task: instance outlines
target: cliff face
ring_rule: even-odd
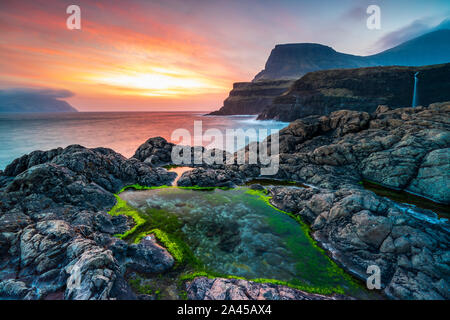
[[[234,83],[233,88],[228,97],[224,102],[224,106],[219,110],[211,113],[210,115],[222,115],[245,114],[258,114],[260,113],[272,104],[274,98],[282,94],[288,90],[294,81],[288,80],[278,80],[274,81],[246,82]]]
[[[435,102],[450,100],[450,63],[448,64],[419,67],[377,67],[353,69],[326,70],[310,73],[295,82],[287,93],[274,99],[274,104],[260,114],[259,119],[275,119],[283,121],[291,121],[311,115],[327,115],[334,111],[342,109],[364,111],[371,113],[375,111],[378,105],[385,105],[399,107],[408,107],[412,105],[414,86],[414,75],[419,71],[417,91],[419,104],[426,105]]]
[[[257,114],[264,111],[272,102],[276,96],[284,94],[289,87],[289,81],[294,81],[308,73],[321,70],[357,68],[377,66],[420,66],[450,62],[450,29],[435,31],[413,39],[393,48],[372,56],[359,56],[340,53],[329,47],[318,44],[307,43],[278,45],[273,49],[263,70],[255,76],[253,82],[236,84],[220,110],[212,113],[216,115],[249,114]],[[282,84],[279,80],[287,81]],[[406,99],[399,99],[400,103]],[[279,113],[284,112],[280,109]]]

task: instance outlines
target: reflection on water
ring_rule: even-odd
[[[380,196],[385,197],[394,201],[401,203],[410,204],[419,208],[426,209],[430,210],[436,213],[439,217],[450,218],[450,206],[448,205],[437,203],[422,197],[414,195],[410,193],[404,191],[387,188],[374,183],[369,182],[364,180],[362,184],[364,188],[371,191]]]
[[[335,288],[340,287],[354,295],[362,294],[362,289],[356,287],[344,273],[320,250],[316,247],[307,232],[307,228],[286,214],[268,205],[259,195],[245,187],[233,189],[202,192],[176,188],[169,188],[141,191],[125,191],[119,195],[131,205],[150,215],[163,210],[169,216],[173,216],[181,222],[181,229],[186,241],[196,256],[210,269],[223,274],[246,277],[250,279],[261,278],[281,280],[296,284],[322,288]]]
[[[285,127],[287,123],[272,121],[256,121],[254,116],[240,116],[226,117],[212,116],[204,117],[201,113],[183,112],[118,112],[84,113],[74,113],[26,114],[0,114],[0,170],[16,158],[35,150],[47,150],[59,147],[65,147],[71,144],[78,144],[88,147],[105,147],[113,149],[127,157],[131,157],[137,148],[150,137],[161,136],[170,141],[171,135],[174,130],[180,128],[185,128],[193,134],[194,121],[202,121],[204,131],[210,128],[216,128],[225,133],[226,129],[248,128],[261,129],[265,128],[278,130]]]

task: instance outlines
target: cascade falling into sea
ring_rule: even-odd
[[[414,86],[413,99],[412,106],[413,108],[417,106],[418,106],[418,99],[417,88],[419,81],[418,76],[419,72],[416,72],[414,75]]]

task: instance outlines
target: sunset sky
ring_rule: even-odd
[[[411,1],[405,0],[336,0],[330,1],[220,0],[100,1],[0,0],[0,89],[19,88],[66,90],[72,92],[66,100],[80,111],[197,110],[214,110],[219,108],[230,90],[233,82],[250,80],[262,69],[272,48],[280,43],[314,42],[328,45],[341,52],[364,55],[375,53],[430,30],[450,15],[450,0]],[[381,6],[381,30],[368,30],[366,26],[366,9],[371,3]],[[81,7],[81,30],[68,30],[66,26],[66,9],[71,3]]]

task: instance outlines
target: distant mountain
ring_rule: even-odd
[[[446,63],[450,62],[450,29],[446,29],[450,24],[450,20],[446,20],[433,31],[403,43],[393,48],[371,56],[360,56],[341,53],[327,46],[311,43],[289,44],[276,45],[272,51],[263,70],[255,76],[252,82],[243,82],[235,84],[229,96],[225,101],[221,109],[212,113],[214,115],[253,114],[259,114],[271,105],[274,99],[278,96],[286,93],[294,81],[311,72],[334,69],[345,69],[382,66],[421,66]]]
[[[310,72],[321,70],[364,67],[397,65],[402,66],[419,66],[445,63],[450,62],[450,29],[444,29],[431,32],[413,39],[404,43],[375,55],[367,56],[359,56],[346,54],[338,52],[331,48],[323,45],[306,43],[277,45],[272,51],[266,64],[265,69],[256,75],[253,81],[288,79],[298,79],[302,76]]]
[[[446,63],[450,62],[450,29],[431,32],[413,39],[393,48],[371,56],[365,57],[368,63],[374,66],[390,65],[409,66],[421,66],[426,65]]]
[[[66,90],[57,90],[47,89],[43,90],[23,89],[8,89],[6,90],[0,90],[0,113],[11,113],[46,112],[77,112],[77,110],[65,101],[59,99],[69,97],[73,95],[72,93]]]
[[[330,47],[318,44],[310,43],[301,43],[297,44],[288,44],[276,45],[272,51],[263,70],[255,76],[253,82],[279,79],[290,80],[296,80],[306,73],[320,70],[342,68],[354,68],[367,66],[367,62],[364,59],[364,57],[340,53]]]

